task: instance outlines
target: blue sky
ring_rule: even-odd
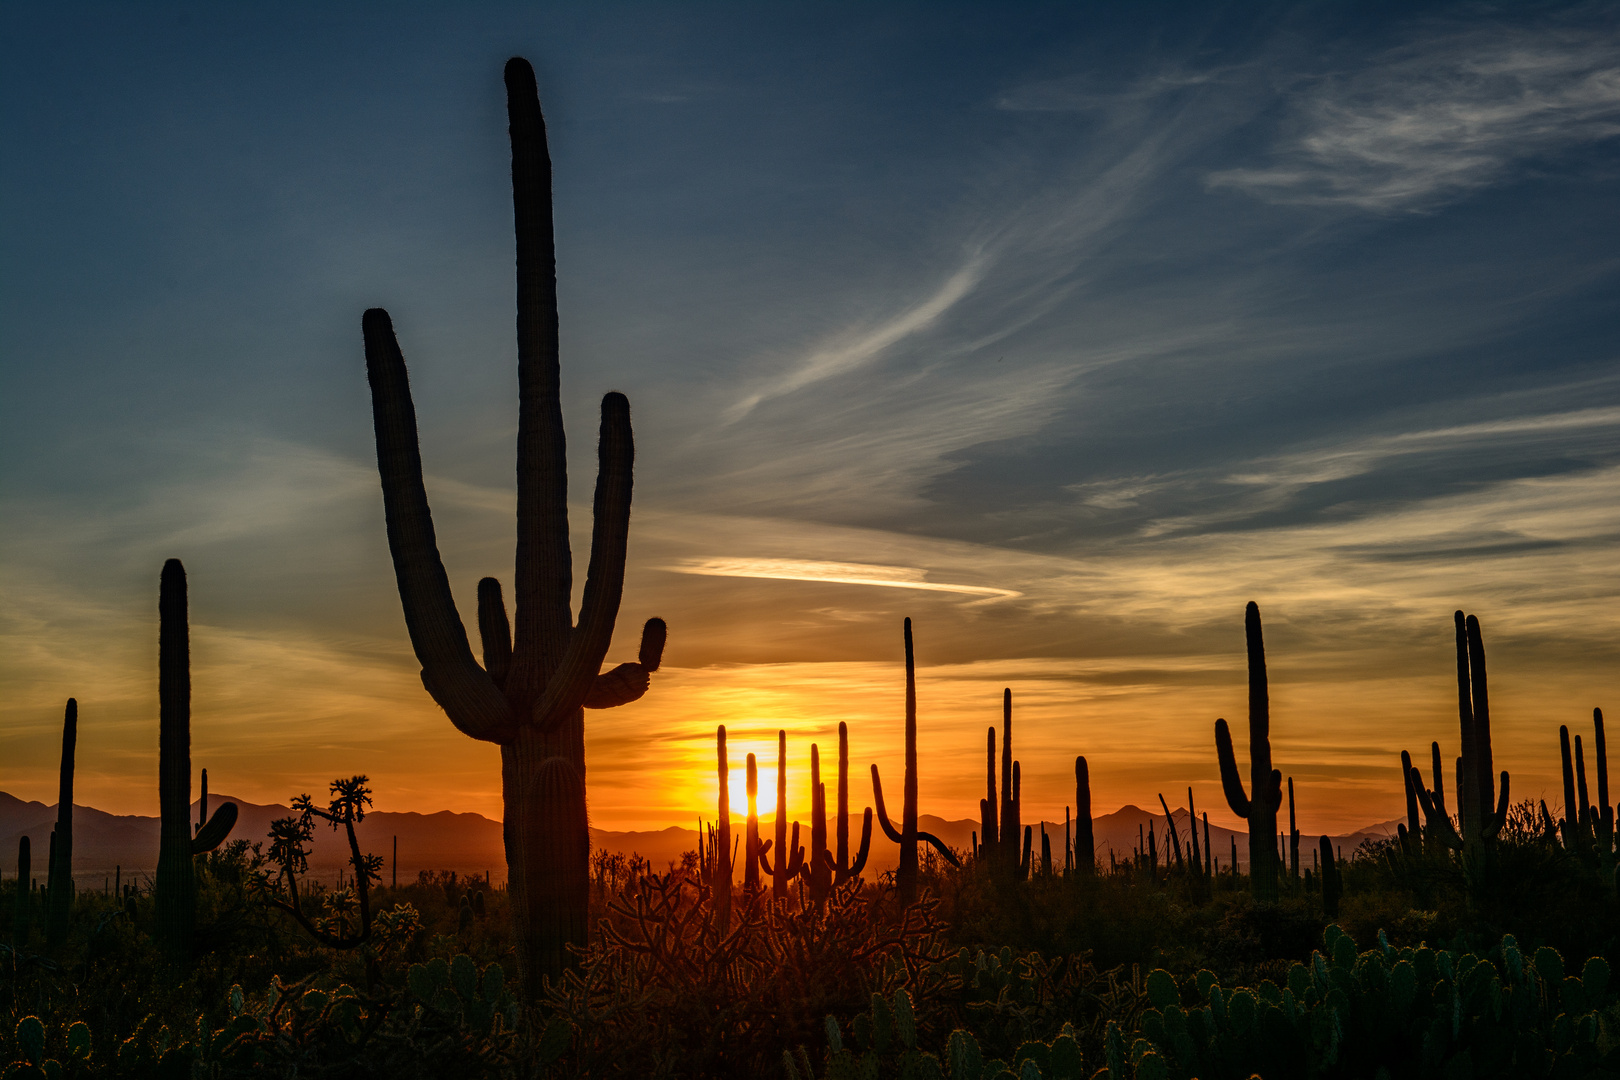
[[[1241,604],[1261,602],[1282,698],[1301,713],[1277,735],[1345,826],[1399,806],[1387,758],[1448,737],[1450,610],[1465,606],[1485,621],[1504,740],[1533,793],[1556,773],[1556,724],[1579,722],[1619,671],[1620,515],[1620,255],[1620,22],[1609,5],[824,5],[93,6],[6,4],[0,43],[0,563],[5,789],[49,798],[61,699],[73,694],[106,735],[80,752],[110,808],[146,804],[158,568],[172,554],[191,570],[200,754],[243,797],[281,797],[344,771],[371,771],[390,804],[493,811],[498,787],[485,751],[451,732],[417,684],[386,559],[358,327],[363,308],[388,307],[410,364],[442,547],[466,615],[478,575],[510,576],[515,378],[510,190],[500,64],[517,54],[535,62],[554,153],[565,391],[576,499],[588,500],[594,403],[610,387],[631,396],[639,451],[627,627],[656,612],[672,622],[668,693],[593,721],[593,812],[605,825],[684,819],[680,798],[638,803],[636,777],[702,760],[717,712],[770,742],[777,725],[812,738],[848,717],[890,754],[898,618],[911,613],[938,691],[940,798],[969,812],[976,742],[1004,683],[1031,694],[1032,744],[1053,745],[1049,795],[1060,804],[1063,755],[1090,751],[1094,782],[1121,801],[1151,802],[1146,783],[1215,785],[1209,721],[1241,710]]]

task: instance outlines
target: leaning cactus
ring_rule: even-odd
[[[906,683],[905,710],[905,747],[904,798],[901,830],[896,830],[886,814],[878,766],[874,763],[871,768],[877,816],[885,834],[901,847],[900,863],[896,873],[896,883],[901,904],[910,904],[916,897],[918,869],[918,841],[928,841],[951,865],[961,865],[953,852],[938,838],[918,828],[918,786],[917,769],[915,668],[911,619],[904,620],[904,640]]]
[[[58,819],[51,847],[52,864],[50,868],[46,931],[48,946],[58,948],[66,938],[72,900],[73,787],[77,721],[77,704],[75,699],[69,698],[65,711],[59,781]]]
[[[556,976],[588,935],[589,858],[582,708],[609,708],[640,699],[659,664],[666,632],[662,620],[648,620],[638,661],[601,673],[619,609],[625,570],[634,452],[628,400],[616,391],[603,397],[590,567],[577,622],[571,612],[572,564],[569,541],[565,444],[559,393],[558,328],[550,162],[533,69],[518,57],[506,64],[517,257],[517,337],[519,393],[515,636],[511,633],[499,583],[490,577],[479,583],[478,619],[485,665],[475,662],[439,554],[426,495],[406,367],[386,310],[366,311],[363,326],[388,537],[406,621],[426,689],[462,733],[501,746],[506,845],[517,957],[526,993],[538,993],[544,975]]]
[[[1224,794],[1233,812],[1249,822],[1250,884],[1256,901],[1274,904],[1278,894],[1278,857],[1275,844],[1276,816],[1282,800],[1281,772],[1272,768],[1269,740],[1269,701],[1261,621],[1256,603],[1251,602],[1246,606],[1245,623],[1249,684],[1250,768],[1253,798],[1245,794],[1236,761],[1229,729],[1224,719],[1218,719],[1214,728]]]

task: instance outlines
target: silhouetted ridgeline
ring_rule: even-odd
[[[505,879],[500,823],[477,813],[370,812],[356,829],[364,850],[385,858],[384,881],[388,880],[392,838],[398,835],[400,880],[414,879],[419,870],[451,869],[467,875],[489,871],[493,882]],[[146,874],[156,870],[160,820],[155,816],[113,815],[75,802],[75,879],[81,888],[95,887],[119,865],[125,873]],[[591,831],[592,847],[625,853],[638,852],[659,868],[698,846],[696,828],[672,827],[656,831]],[[44,845],[56,820],[56,806],[0,794],[0,849],[15,851],[19,837],[28,835],[36,846]],[[1123,859],[1136,847],[1139,827],[1164,818],[1132,805],[1095,819],[1098,857],[1106,867],[1109,847]],[[214,795],[215,802],[227,798],[241,809],[234,837],[256,842],[264,839],[272,820],[292,814],[286,805],[261,805],[230,796]],[[341,833],[321,828],[315,835],[311,865],[318,877],[347,863]],[[951,821],[920,814],[919,826],[958,850],[967,850],[978,822],[966,819]],[[1377,824],[1332,839],[1347,855],[1364,839],[1394,836],[1395,822]],[[891,845],[874,844],[866,871],[868,877],[895,869],[899,851]],[[1233,836],[1237,835],[1240,863],[1247,866],[1246,835],[1211,825],[1211,838],[1224,863]],[[1061,836],[1062,821],[1047,821],[1047,829]],[[1173,811],[1179,827],[1185,828],[1185,809]],[[852,817],[854,831],[860,832],[861,820]]]

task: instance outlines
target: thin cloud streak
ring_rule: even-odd
[[[992,601],[1020,597],[1022,592],[992,587],[926,581],[926,570],[918,568],[791,559],[708,558],[692,558],[664,569],[679,573],[712,576],[838,583],[953,593],[987,597]]]
[[[1347,76],[1326,76],[1294,106],[1300,133],[1278,149],[1276,166],[1217,170],[1206,177],[1210,188],[1232,188],[1272,202],[1345,206],[1376,212],[1429,209],[1442,202],[1498,182],[1536,158],[1620,135],[1620,34],[1599,25],[1573,30],[1502,25],[1443,35],[1395,50],[1370,67]]]
[[[876,328],[861,334],[853,340],[821,348],[800,362],[790,371],[738,401],[722,414],[726,423],[734,423],[747,415],[764,400],[788,394],[814,383],[853,371],[869,363],[894,344],[931,325],[973,289],[983,277],[987,262],[982,255],[973,255],[928,299],[890,318]]]

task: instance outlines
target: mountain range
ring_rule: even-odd
[[[413,879],[421,871],[446,870],[504,880],[505,866],[500,823],[476,813],[369,812],[356,830],[362,850],[384,857],[384,881]],[[136,878],[155,871],[159,842],[158,817],[111,814],[75,803],[74,820],[75,878],[81,888],[98,886],[117,870]],[[44,881],[49,838],[55,824],[57,807],[0,792],[0,852],[14,852],[21,837],[30,837],[32,876]],[[672,826],[658,831],[589,830],[593,848],[644,855],[660,871],[697,846],[697,829]],[[1129,858],[1138,843],[1139,830],[1158,829],[1163,859],[1164,816],[1131,805],[1093,819],[1098,859]],[[239,819],[231,838],[264,841],[272,820],[292,814],[289,806],[257,804],[222,795],[210,797],[211,810],[228,801],[238,804]],[[316,877],[334,876],[347,859],[346,839],[341,831],[318,827],[309,864]],[[958,850],[968,850],[979,822],[920,815],[919,826]],[[1240,866],[1247,866],[1247,834],[1211,824],[1208,836],[1221,867],[1230,865],[1234,837]],[[899,849],[875,826],[866,873],[871,875],[895,868]],[[1365,839],[1382,839],[1394,834],[1395,822],[1385,822],[1329,838],[1345,856]],[[1062,858],[1063,822],[1044,822],[1059,866]],[[1318,837],[1301,835],[1301,862],[1309,866]],[[1181,807],[1172,812],[1179,835],[1186,840],[1187,811]],[[858,845],[861,820],[851,817],[851,845]],[[732,817],[733,838],[743,836],[743,819]],[[762,834],[772,836],[774,819],[761,818]],[[1038,859],[1040,823],[1035,823],[1035,855]],[[808,843],[808,825],[801,828],[801,843]],[[0,864],[7,876],[16,876],[11,866]]]

